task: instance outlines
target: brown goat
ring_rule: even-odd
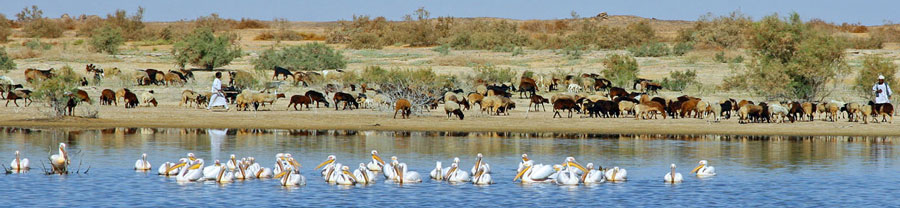
[[[559,112],[563,110],[567,110],[568,112],[568,118],[572,118],[573,109],[575,111],[580,111],[580,107],[576,104],[575,100],[570,98],[560,98],[562,99],[557,99],[553,101],[554,114],[553,118],[556,118],[558,115],[561,119],[562,118],[561,114]]]
[[[532,101],[529,103],[529,107],[530,109],[533,104],[534,106],[535,111],[538,111],[538,105],[540,105],[543,109],[545,112],[546,110],[544,103],[549,103],[549,100],[539,95],[535,95],[537,94],[533,95],[532,95],[530,99]]]
[[[397,112],[401,112],[401,117],[404,119],[408,119],[410,114],[411,114],[411,102],[405,99],[398,99],[395,104],[395,113],[393,118],[396,119]]]
[[[116,107],[117,105],[117,101],[116,97],[115,92],[110,89],[104,89],[101,93],[100,100],[100,104],[103,105],[110,105],[115,104]]]
[[[893,123],[893,115],[894,111],[893,106],[891,103],[883,103],[885,104],[881,104],[875,105],[878,107],[873,108],[873,113],[875,120],[877,120],[877,116],[881,115],[882,117],[882,122],[888,121],[886,117],[890,117],[889,123]]]
[[[133,108],[139,105],[139,100],[137,97],[137,95],[130,91],[125,91],[124,94],[123,99],[125,103],[125,108]]]
[[[635,120],[642,119],[651,119],[649,118],[655,119],[657,114],[661,114],[664,120],[666,117],[666,111],[664,106],[658,102],[651,101],[649,102],[643,102],[635,106]]]
[[[290,100],[290,102],[287,107],[290,108],[293,104],[294,109],[298,111],[297,104],[301,105],[301,108],[298,110],[302,110],[303,105],[305,105],[308,111],[310,109],[308,105],[312,103],[312,101],[309,96],[301,95],[293,95]]]
[[[41,80],[48,79],[53,77],[53,71],[54,69],[52,68],[48,70],[41,70],[30,68],[29,68],[24,71],[24,74],[26,78],[26,82],[30,83],[35,80]]]
[[[30,103],[34,103],[33,102],[30,98],[31,90],[27,90],[21,89],[20,90],[16,90],[12,92],[7,93],[6,100],[7,98],[6,107],[8,107],[8,105],[9,101],[13,101],[17,108],[18,107],[20,106],[16,103],[18,99],[23,99],[25,107],[28,107]]]

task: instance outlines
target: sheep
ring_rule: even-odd
[[[293,104],[294,109],[297,110],[297,104],[301,105],[305,105],[308,111],[310,109],[308,105],[312,103],[312,101],[308,96],[302,95],[293,95],[290,100],[290,102],[287,107],[288,107],[288,110]],[[300,110],[302,110],[302,106],[301,106]]]
[[[411,114],[411,102],[405,99],[398,99],[395,104],[395,113],[393,118],[396,119],[397,112],[401,112],[401,117],[404,119],[408,119],[410,114]]]
[[[814,113],[815,113],[814,110],[816,109],[816,105],[814,103],[806,102],[805,102],[800,104],[802,111],[803,109],[803,114],[807,116],[809,119],[809,121],[813,121]]]
[[[513,101],[508,97],[500,97],[501,101],[499,105],[495,104],[495,110],[498,114],[498,116],[501,112],[507,114],[505,115],[510,115],[510,111],[516,107],[515,102]]]
[[[719,120],[722,115],[724,106],[723,107],[722,103],[717,102],[709,105],[708,110],[708,112],[712,113],[715,120],[715,121],[719,121]],[[727,109],[729,108],[724,108]]]
[[[177,74],[173,71],[170,70],[169,72],[164,74],[164,82],[166,86],[172,85],[179,84],[182,86],[184,86],[185,82],[184,81],[185,78],[181,75]]]
[[[822,106],[826,118],[828,118],[833,122],[835,122],[836,118],[836,116],[840,110],[841,106],[836,103],[832,102],[829,102],[818,106]]]
[[[248,107],[252,104],[253,104],[253,94],[254,93],[249,90],[244,90],[244,91],[237,95],[235,103],[236,105],[236,109],[239,111],[243,110],[246,111]]]
[[[680,106],[679,105],[680,117],[683,118],[686,116],[690,116],[691,112],[697,111],[696,110],[696,106],[697,107],[700,101],[699,99],[689,99],[689,100],[682,102]]]
[[[845,107],[847,111],[848,117],[848,122],[851,122],[858,121],[858,117],[857,114],[860,113],[861,108],[860,104],[855,102],[853,102],[845,104]],[[856,118],[855,120],[853,119]]]
[[[193,103],[196,103],[201,94],[195,92],[191,90],[188,89],[183,91],[182,96],[181,102],[179,103],[179,107],[183,105],[183,104],[187,104],[192,107],[193,107]]]
[[[695,107],[694,112],[695,110],[696,114],[694,117],[702,119],[703,118],[705,118],[708,113],[711,113],[711,105],[709,102],[700,100]]]
[[[390,100],[386,95],[382,94],[376,94],[372,99],[374,104],[377,105],[386,107],[390,107]]]
[[[477,93],[483,95],[487,95],[487,86],[483,85],[479,85],[475,87],[475,93]]]
[[[448,119],[451,119],[454,114],[461,120],[465,119],[464,118],[464,115],[458,103],[454,101],[446,101],[444,105],[445,112],[447,115]]]
[[[582,89],[583,88],[579,85],[573,83],[568,85],[567,89],[569,93],[577,93],[581,91]]]
[[[788,118],[792,124],[794,121],[794,119],[792,115],[791,117],[787,108],[778,104],[768,104],[768,110],[771,115],[780,117],[781,119],[780,123],[784,123],[785,122],[785,118]]]
[[[860,116],[864,122],[864,124],[866,124],[868,123],[868,119],[870,115],[873,115],[873,106],[871,105],[862,105],[859,110]],[[877,121],[877,119],[876,119],[872,121]]]
[[[655,120],[656,114],[661,114],[664,120],[666,117],[666,112],[664,107],[660,104],[656,102],[647,102],[645,103],[640,103],[634,107],[635,113],[635,120],[639,120],[650,119],[651,115]]]
[[[285,95],[282,93],[275,94],[265,93],[255,93],[251,94],[252,99],[252,102],[254,105],[256,111],[260,105],[265,106],[266,104],[273,105],[274,105],[275,100],[276,102],[278,98],[285,98]]]
[[[620,111],[622,111],[620,113],[623,117],[626,115],[630,114],[634,114],[634,108],[636,104],[636,102],[634,102],[626,100],[623,100],[618,102],[618,106]]]
[[[451,101],[455,102],[459,102],[459,97],[456,93],[452,92],[446,92],[444,95],[444,102]]]
[[[154,91],[152,89],[141,94],[141,102],[146,104],[149,107],[151,104],[155,103]],[[155,104],[154,105],[154,107],[156,107]]]
[[[546,110],[544,103],[549,103],[549,100],[539,95],[535,95],[532,95],[530,99],[529,108],[530,109],[533,104],[534,106],[535,111],[538,111],[538,105],[540,105],[543,109],[545,112]]]
[[[554,114],[553,118],[556,118],[558,115],[561,119],[562,118],[561,113],[560,115],[559,111],[564,110],[568,110],[568,118],[572,118],[572,112],[573,110],[577,112],[581,111],[580,110],[574,99],[567,98],[563,98],[561,99],[557,99],[553,101]]]
[[[205,107],[207,107],[209,104],[209,98],[210,100],[212,96],[212,92],[203,92],[197,97],[196,102],[198,108]],[[228,94],[229,93],[226,93],[226,99]],[[234,101],[234,99],[231,100]],[[235,97],[236,99],[236,94]]]
[[[108,105],[115,104],[116,107],[117,105],[116,93],[110,89],[105,89],[103,90],[102,90],[100,98],[100,104],[103,105]]]
[[[741,107],[738,112],[739,116],[739,123],[743,124],[744,123],[748,123],[752,121],[750,120],[757,120],[758,117],[762,114],[763,114],[763,107],[759,105],[751,104],[748,103]]]

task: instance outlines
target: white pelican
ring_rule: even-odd
[[[471,179],[469,173],[465,171],[461,170],[458,169],[458,164],[456,163],[452,163],[450,168],[446,173],[444,177],[448,182],[452,182],[456,183],[463,182],[469,182]]]
[[[551,165],[553,173],[549,176],[548,175],[548,179],[553,180],[555,181],[557,178],[559,174],[563,169],[563,166],[558,164]],[[541,166],[541,164],[537,165],[534,166],[536,167]],[[545,166],[547,166],[546,164]]]
[[[253,171],[254,175],[255,173],[255,178],[272,178],[274,175],[272,169],[268,168],[259,168]]]
[[[63,173],[67,172],[67,167],[70,163],[70,161],[68,155],[66,151],[66,144],[62,143],[60,143],[58,149],[59,153],[54,155],[51,155],[50,160],[51,164],[52,172],[57,173]]]
[[[233,172],[227,172],[226,174],[226,169],[228,168],[222,167],[218,167],[217,169],[219,170],[218,175],[217,173],[215,178],[214,178],[217,183],[228,183],[233,182],[234,177]]]
[[[137,160],[135,163],[134,169],[137,170],[143,171],[147,171],[151,170],[151,166],[150,162],[146,159],[147,156],[144,152],[141,157],[141,159]]]
[[[580,179],[577,174],[574,167],[573,167],[571,162],[566,162],[564,166],[566,168],[559,172],[558,177],[557,175],[556,183],[559,185],[577,185],[580,183]]]
[[[193,161],[197,159],[193,153],[187,153],[187,156],[190,161]]]
[[[676,166],[673,162],[670,167],[671,167],[671,172],[667,173],[664,177],[664,181],[667,183],[679,183],[683,181],[683,178],[681,174],[676,172],[675,171]]]
[[[545,165],[534,165],[532,159],[523,163],[523,168],[517,174],[513,181],[515,181],[521,178],[523,183],[544,182],[548,182],[549,176],[555,172],[551,166]]]
[[[593,163],[589,163],[586,165],[586,169],[588,169],[587,173],[582,175],[582,179],[581,179],[584,184],[592,184],[601,183],[605,182],[604,174],[599,166],[597,170],[593,170]]]
[[[247,166],[243,164],[239,163],[238,164],[238,165],[234,172],[234,175],[235,179],[242,179],[240,180],[250,179],[254,177],[256,175],[247,170]]]
[[[326,160],[326,161],[323,162],[316,167],[315,170],[317,170],[320,168],[324,167],[321,172],[322,176],[326,176],[326,175],[329,171],[329,170],[334,168],[334,164],[336,159],[336,156],[332,155],[329,155]]]
[[[374,172],[382,171],[385,164],[385,163],[378,154],[377,150],[372,150],[371,153],[372,161],[367,164],[367,169]]]
[[[383,171],[382,171],[385,178],[385,179],[390,180],[395,180],[396,178],[396,171],[393,171],[395,165],[399,164],[399,163],[396,156],[392,156],[391,158],[392,162],[388,164],[387,164],[383,167]]]
[[[699,177],[707,177],[714,176],[716,175],[715,170],[715,168],[711,166],[708,166],[708,164],[707,160],[701,160],[700,162],[699,160],[699,165],[691,171],[691,173],[695,173],[696,171],[696,176]]]
[[[471,169],[471,175],[475,175],[475,172],[476,174],[478,168],[483,164],[483,154],[481,153],[477,153],[476,160],[476,161],[472,168]]]
[[[176,164],[177,163],[165,162],[158,168],[158,175],[171,176],[177,175],[180,171],[180,169],[178,168],[173,168]],[[182,160],[186,161],[188,159],[184,158]]]
[[[338,163],[334,163],[333,166],[326,167],[325,171],[325,175],[323,175],[323,179],[324,178],[326,182],[331,183],[336,182],[336,181],[341,173],[340,172],[342,168],[342,164]]]
[[[217,177],[218,179],[220,173],[219,173],[221,169],[227,169],[223,166],[222,166],[219,160],[215,160],[213,165],[204,167],[202,173],[203,171],[203,175],[204,179],[211,180],[217,180]]]
[[[190,166],[185,168],[181,168],[180,172],[176,177],[176,181],[181,182],[195,181],[199,180],[203,178],[202,168],[203,166],[203,159],[196,159]],[[178,168],[186,166],[189,162],[185,160],[181,160],[183,161],[177,165],[172,167]]]
[[[354,185],[358,182],[354,176],[350,171],[349,167],[347,166],[341,166],[341,168],[340,173],[336,174],[336,177],[334,182],[339,185]]]
[[[299,170],[298,172],[293,171],[293,170],[290,166],[286,166],[284,171],[278,175],[276,175],[276,178],[280,178],[280,182],[282,186],[298,186],[305,185],[306,183],[305,177],[299,174]]]
[[[605,172],[606,181],[615,182],[626,181],[627,179],[627,173],[626,169],[621,169],[617,166],[610,169]]]
[[[358,169],[354,171],[354,177],[358,180],[357,182],[361,184],[374,184],[375,182],[374,173],[369,170],[368,169],[367,165],[361,162]]]
[[[11,162],[10,167],[13,171],[19,171],[28,170],[29,168],[29,160],[26,158],[20,158],[20,153],[19,151],[15,151],[15,159]]]
[[[577,174],[583,174],[587,172],[588,170],[581,165],[576,161],[574,157],[567,157],[565,163],[564,162],[563,166],[571,166],[576,168],[578,168],[571,171],[573,171]]]
[[[475,174],[473,178],[473,184],[480,185],[488,185],[493,183],[492,176],[491,178],[490,172],[490,168],[488,164],[483,164],[478,170]]]
[[[395,180],[395,182],[397,182],[401,184],[408,183],[417,183],[422,182],[422,181],[418,172],[412,171],[408,171],[407,166],[405,163],[400,163],[395,166],[394,165],[394,169],[397,173],[397,176]]]
[[[433,169],[430,173],[430,175],[431,179],[441,181],[443,181],[445,172],[443,171],[442,164],[439,160],[438,162],[437,160],[435,169]]]
[[[226,167],[227,167],[229,171],[235,171],[238,165],[238,163],[234,154],[231,154],[228,162],[226,162]]]
[[[255,158],[253,157],[248,157],[247,159],[247,163],[249,166],[248,165],[248,170],[256,170],[261,168],[261,166],[260,164],[255,162]]]

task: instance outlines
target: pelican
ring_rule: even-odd
[[[358,169],[354,171],[354,177],[358,180],[357,182],[361,184],[374,184],[375,182],[374,173],[369,170],[368,169],[367,165],[363,163],[360,163]]]
[[[329,155],[326,160],[320,164],[315,168],[316,170],[323,167],[324,165],[325,169],[324,167],[321,172],[322,176],[326,176],[326,175],[329,171],[329,170],[334,168],[334,164],[336,159],[336,156],[332,155]]]
[[[333,166],[328,167],[323,171],[327,172],[323,176],[326,182],[331,183],[336,182],[336,181],[341,173],[340,172],[343,166],[339,163],[334,163]]]
[[[707,160],[701,160],[700,162],[699,160],[699,165],[690,172],[692,173],[696,173],[697,178],[698,177],[707,177],[714,176],[716,175],[714,167],[706,165],[708,164]]]
[[[491,178],[490,172],[490,168],[488,164],[483,164],[478,170],[475,174],[473,178],[473,184],[478,185],[488,185],[493,183],[492,176]]]
[[[347,166],[341,166],[341,172],[337,174],[335,179],[335,183],[339,185],[354,185],[358,182],[354,176],[350,171],[349,167]]]
[[[529,160],[523,163],[523,168],[518,172],[513,181],[515,181],[521,178],[523,183],[544,182],[550,181],[549,176],[554,173],[553,167],[545,165],[534,165],[532,160]]]
[[[50,159],[51,163],[52,172],[57,173],[62,173],[67,172],[67,167],[70,163],[70,161],[68,155],[66,151],[66,144],[64,143],[60,143],[58,149],[59,153],[54,155],[51,155]]]
[[[282,186],[298,186],[305,185],[306,183],[305,177],[299,174],[299,171],[295,172],[290,166],[286,166],[284,171],[280,173],[281,174],[275,176],[276,178],[280,178],[280,182]]]
[[[10,166],[13,171],[21,171],[28,170],[29,168],[29,160],[26,158],[20,158],[20,153],[19,151],[15,151],[15,159],[11,162]]]
[[[394,170],[394,166],[398,164],[399,163],[396,156],[392,156],[391,158],[392,162],[388,164],[387,164],[383,167],[383,171],[382,171],[385,178],[385,179],[390,180],[395,180],[396,178],[396,171],[392,171]]]
[[[408,183],[417,183],[422,182],[422,181],[418,172],[412,171],[408,171],[407,166],[405,163],[400,163],[393,167],[396,172],[397,177],[396,177],[395,181],[401,184]]]
[[[664,181],[667,183],[673,183],[671,184],[678,183],[679,183],[683,181],[683,178],[681,174],[676,172],[675,171],[676,166],[673,162],[670,167],[671,167],[671,172],[667,173],[664,177]]]
[[[213,165],[209,166],[203,168],[203,175],[204,179],[211,180],[218,180],[220,169],[226,169],[226,168],[222,166],[219,160],[215,160]],[[233,174],[232,177],[233,179]]]
[[[187,156],[190,161],[193,161],[197,159],[193,153],[188,153]]]
[[[258,178],[272,178],[274,174],[273,173],[272,169],[268,168],[258,168],[258,169],[254,171],[255,177]]]
[[[587,173],[582,175],[582,179],[581,179],[584,184],[591,184],[602,183],[606,180],[602,171],[602,168],[599,168],[596,170],[593,169],[593,163],[589,163],[586,165]]]
[[[627,177],[627,173],[626,169],[621,169],[617,166],[610,169],[605,172],[605,176],[607,181],[615,182],[626,181]]]
[[[176,168],[181,168],[181,170],[176,177],[176,181],[180,182],[195,181],[202,179],[203,177],[202,169],[203,165],[203,159],[196,159],[189,167],[183,168],[182,167],[186,166],[190,163],[189,159],[182,159],[180,163],[170,168],[169,170]]]
[[[565,162],[563,165],[563,166],[567,166],[567,169],[569,166],[574,167],[578,169],[571,170],[576,174],[583,174],[587,172],[589,170],[585,168],[576,161],[574,157],[567,157]]]
[[[135,163],[134,169],[137,170],[143,171],[147,171],[151,170],[151,166],[150,162],[146,159],[147,156],[144,152],[141,157],[141,159],[138,159]]]
[[[158,168],[158,175],[171,176],[177,175],[180,171],[179,167],[174,167],[177,163],[165,162]],[[182,160],[186,161],[188,159],[184,158]]]
[[[378,154],[377,150],[372,150],[371,153],[372,161],[367,164],[368,171],[369,170],[375,172],[382,171],[385,164],[385,163]]]
[[[437,160],[435,169],[433,169],[430,173],[431,180],[432,179],[441,181],[444,179],[444,175],[445,173],[442,168],[442,164],[439,160],[438,162]]]
[[[553,164],[555,165],[549,166],[553,168],[552,169],[553,173],[549,176],[548,175],[548,179],[553,180],[555,181],[563,169],[563,166],[558,164]],[[541,164],[537,165],[535,166],[540,166]]]
[[[446,173],[445,177],[443,178],[449,182],[456,182],[454,183],[463,182],[469,182],[471,179],[469,173],[465,171],[461,170],[458,169],[458,164],[456,163],[452,163],[450,168]]]
[[[226,170],[227,168],[222,167],[218,167],[218,174],[216,174],[215,181],[219,183],[228,183],[233,182],[234,177],[233,172],[227,172],[226,174]]]
[[[559,172],[558,177],[557,175],[556,183],[559,185],[577,185],[580,183],[580,179],[577,174],[571,162],[566,162],[564,166],[566,168]]]
[[[228,170],[233,171],[237,168],[238,162],[237,164],[236,158],[234,154],[231,154],[230,157],[229,161],[226,164],[226,168],[227,166]]]
[[[261,166],[260,164],[255,162],[255,158],[253,157],[249,157],[247,158],[248,168],[250,170],[256,170],[261,168]]]
[[[477,153],[476,160],[476,161],[472,168],[471,169],[471,174],[474,175],[483,163],[483,154],[481,153]]]
[[[234,172],[234,175],[235,179],[240,179],[242,180],[249,179],[255,176],[254,174],[247,170],[247,166],[245,164],[239,163],[238,163],[237,167]]]

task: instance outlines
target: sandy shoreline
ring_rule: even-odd
[[[717,123],[705,120],[697,119],[635,120],[632,118],[578,118],[578,114],[571,118],[552,118],[552,112],[529,112],[526,119],[524,109],[515,109],[510,116],[484,116],[473,110],[466,112],[467,116],[464,121],[445,119],[442,108],[431,112],[424,116],[414,116],[409,119],[392,119],[392,113],[369,110],[337,111],[333,109],[321,108],[310,111],[286,111],[279,107],[272,111],[246,112],[209,112],[204,110],[173,106],[161,106],[157,108],[144,107],[126,110],[121,107],[112,107],[102,106],[100,119],[75,118],[55,119],[44,119],[34,107],[24,108],[0,108],[0,126],[14,127],[67,128],[102,128],[125,127],[160,128],[235,128],[260,129],[351,130],[420,131],[485,132],[551,133],[641,134],[710,134],[733,135],[777,135],[800,136],[900,136],[900,124],[879,123],[875,124],[850,123],[845,120],[834,122],[821,121],[780,124],[776,123],[764,124],[739,124],[735,118]]]

